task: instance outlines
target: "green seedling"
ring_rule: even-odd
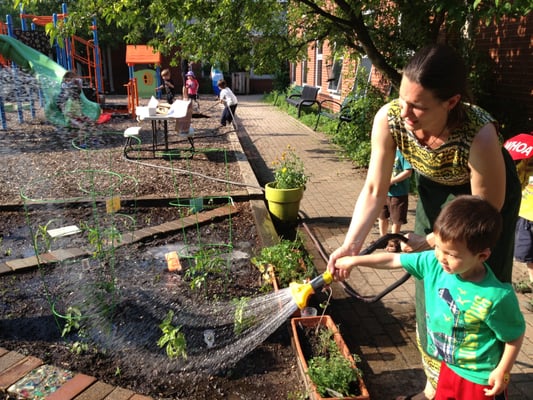
[[[179,357],[187,359],[186,345],[186,341],[184,333],[180,332],[181,326],[173,326],[172,321],[174,314],[173,310],[169,310],[165,318],[159,327],[163,333],[157,343],[157,345],[161,348],[165,347],[167,355],[171,359]]]
[[[242,297],[238,299],[233,299],[232,302],[236,306],[235,310],[234,319],[234,333],[238,336],[252,326],[256,319],[252,316],[245,317],[245,311],[250,299],[247,297]]]

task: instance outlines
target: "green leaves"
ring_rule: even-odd
[[[163,334],[156,344],[161,348],[165,347],[167,355],[170,359],[180,357],[185,359],[187,358],[186,345],[186,341],[184,333],[180,332],[181,326],[173,326],[172,321],[174,314],[173,310],[169,310],[165,318],[159,326]]]

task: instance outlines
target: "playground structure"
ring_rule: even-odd
[[[136,116],[135,108],[139,105],[139,94],[138,77],[143,78],[144,83],[154,87],[160,85],[160,76],[161,54],[155,51],[152,47],[145,45],[128,45],[126,49],[126,63],[128,67],[129,77],[128,83],[124,85],[127,90],[128,108],[128,112],[134,119]],[[135,66],[140,64],[155,64],[155,81],[153,74],[149,74],[147,70],[135,72]]]
[[[40,82],[53,87],[41,88],[38,92],[40,104],[45,107],[45,116],[53,123],[64,126],[68,123],[55,104],[55,98],[58,93],[61,80],[66,70],[74,70],[84,81],[84,92],[82,96],[82,113],[92,119],[97,119],[101,112],[99,104],[104,90],[102,75],[102,63],[95,18],[91,27],[94,39],[86,40],[77,36],[73,36],[60,43],[56,40],[52,47],[56,57],[56,62],[42,53],[16,39],[16,35],[12,18],[7,14],[5,23],[0,23],[0,63],[4,69],[11,68],[13,79],[16,83],[18,74],[17,67],[23,68],[32,72]],[[20,13],[21,33],[28,32],[37,33],[37,26],[44,26],[50,23],[57,24],[68,17],[65,2],[62,6],[62,13],[49,16],[38,16],[24,13],[22,7]],[[35,108],[33,95],[26,99],[19,97],[15,89],[16,103],[19,123],[24,122],[22,101],[29,101],[31,117],[35,119]],[[2,129],[7,129],[6,108],[2,97],[0,94],[0,116]],[[96,102],[90,101],[84,94],[87,89]],[[28,21],[30,21],[30,30],[28,30]]]

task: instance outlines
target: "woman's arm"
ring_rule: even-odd
[[[471,186],[472,194],[479,196],[489,202],[500,211],[503,206],[505,198],[506,178],[506,174],[505,165],[500,144],[498,138],[497,132],[493,124],[488,124],[482,127],[474,139],[471,147],[469,159],[469,165],[471,172]]]
[[[342,246],[333,252],[328,263],[328,270],[334,271],[335,260],[339,257],[358,254],[385,201],[389,187],[396,150],[396,146],[389,130],[387,115],[388,105],[384,105],[375,116],[371,136],[371,155],[366,180],[356,202],[349,228]]]

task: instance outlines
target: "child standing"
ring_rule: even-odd
[[[62,79],[61,89],[56,101],[57,105],[66,118],[68,119],[69,125],[79,127],[89,119],[83,118],[81,102],[82,84],[81,80],[74,71],[68,70],[70,71],[66,71]]]
[[[192,71],[188,71],[186,75],[186,81],[185,85],[187,89],[187,95],[190,100],[195,102],[197,109],[199,109],[198,95],[199,85],[198,81],[197,81],[193,72]]]
[[[156,91],[162,90],[168,103],[171,104],[173,103],[175,95],[175,85],[171,78],[171,74],[169,69],[165,69],[161,71],[161,77],[163,81],[160,86],[156,87]]]
[[[232,123],[234,118],[238,102],[237,98],[235,95],[227,85],[226,81],[224,79],[220,79],[217,83],[218,88],[220,89],[219,100],[220,103],[224,104],[224,109],[221,116],[220,123],[220,127],[225,127],[227,123]]]
[[[412,168],[409,162],[403,156],[397,148],[389,190],[386,202],[378,218],[379,232],[381,237],[388,233],[389,217],[392,223],[391,233],[400,233],[402,225],[407,223],[408,197],[410,186],[410,181],[409,179],[412,174]],[[399,240],[390,240],[385,250],[392,252],[398,252],[401,250]]]
[[[490,203],[475,196],[459,196],[444,207],[434,224],[435,250],[418,253],[388,254],[383,253],[361,256],[350,256],[337,259],[333,273],[337,279],[346,279],[354,266],[364,266],[383,269],[404,268],[417,279],[423,280],[425,290],[428,350],[431,355],[441,360],[441,366],[435,400],[452,399],[485,400],[490,399],[506,399],[506,389],[510,380],[510,373],[523,341],[525,329],[525,320],[519,309],[518,301],[511,284],[500,282],[485,262],[491,254],[490,248],[498,241],[502,227],[502,216]]]

